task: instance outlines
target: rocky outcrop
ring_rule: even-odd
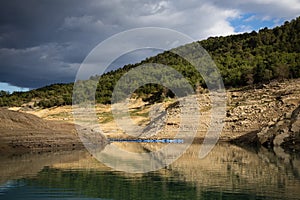
[[[297,108],[300,104],[300,79],[293,79],[280,82],[276,81],[266,84],[252,86],[236,89],[231,89],[227,90],[227,104],[226,117],[224,120],[224,127],[219,140],[228,141],[234,141],[242,145],[260,146],[261,145],[272,148],[274,146],[284,146],[287,148],[298,141],[295,133],[299,126],[296,118]],[[158,104],[156,107],[161,109],[153,109],[153,115],[150,122],[143,132],[143,136],[148,137],[155,134],[155,131],[159,130],[163,127],[161,131],[154,136],[157,138],[173,138],[179,132],[181,123],[183,106],[177,98],[177,101],[164,105],[166,109],[162,109],[164,104]],[[197,131],[197,137],[201,143],[206,134],[211,122],[211,108],[210,93],[204,93],[195,95],[199,105],[200,114],[198,123],[190,123],[191,127],[185,127],[185,130],[192,132],[196,125]],[[197,110],[191,110],[191,114],[197,114]]]
[[[272,147],[274,138],[273,132],[277,132],[281,136],[276,137],[275,144],[281,143],[288,135],[280,133],[287,133],[288,129],[285,130],[283,127],[287,127],[289,122],[285,120],[291,117],[292,113],[300,104],[300,79],[296,79],[294,80],[288,80],[281,82],[275,81],[268,84],[252,86],[236,89],[231,89],[227,90],[227,106],[226,117],[224,120],[224,127],[220,137],[221,140],[230,140],[239,138],[239,141],[247,139],[249,144],[258,142],[266,146],[271,145]],[[178,131],[181,123],[182,111],[182,106],[178,100],[166,106],[167,116],[164,129],[156,136],[161,138],[168,137],[173,137]],[[211,122],[211,108],[210,93],[204,93],[195,95],[199,103],[200,117],[199,122],[193,125],[197,125],[197,137],[203,140],[204,137]],[[152,123],[151,130],[155,130],[155,126],[157,127],[164,120],[152,120],[156,123]],[[197,112],[193,110],[189,113],[196,115]],[[190,130],[194,129],[191,125]],[[255,137],[259,136],[259,140]],[[247,141],[243,141],[243,143],[247,143]]]
[[[144,138],[148,138],[156,134],[158,130],[160,130],[164,127],[166,118],[167,116],[167,111],[159,104],[153,106],[149,114],[150,118],[152,119],[149,123],[144,129],[143,127],[142,134],[138,137]]]
[[[282,147],[286,151],[295,151],[300,152],[300,106],[299,106],[290,113],[285,113],[282,117],[278,118],[275,122],[271,121],[268,125],[264,126],[261,130],[248,133],[236,139],[232,140],[232,142],[241,145],[261,145],[265,147],[270,148]]]
[[[254,88],[241,88],[243,89],[229,91],[227,95],[228,99],[228,105],[227,116],[225,122],[224,132],[232,133],[236,133],[236,137],[255,131],[262,131],[260,135],[264,135],[264,133],[274,131],[277,127],[272,126],[287,117],[287,113],[291,113],[300,103],[300,79],[295,80],[290,80],[282,82],[275,81],[268,84],[252,87]],[[264,143],[268,141],[261,141]],[[281,121],[278,126],[282,123]]]
[[[288,128],[289,129],[289,133],[287,137],[285,137],[280,145],[285,149],[289,151],[293,151],[300,152],[300,106],[298,106],[298,108],[294,110],[289,121],[290,121]]]

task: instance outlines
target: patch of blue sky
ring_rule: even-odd
[[[234,27],[236,33],[250,32],[254,30],[254,31],[258,31],[266,27],[269,28],[273,28],[281,24],[283,24],[284,21],[285,20],[276,18],[276,19],[268,17],[263,17],[259,16],[254,13],[248,13],[242,15],[237,18],[236,18],[229,20],[230,24]]]
[[[20,91],[29,91],[30,89],[31,88],[26,88],[14,86],[7,83],[1,82],[0,83],[0,90],[6,91],[10,93],[17,91],[17,92]]]

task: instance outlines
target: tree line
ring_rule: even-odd
[[[202,46],[209,54],[216,64],[221,74],[226,87],[237,87],[265,83],[275,79],[279,80],[296,78],[300,78],[300,16],[296,19],[292,20],[272,29],[264,28],[258,31],[223,37],[211,37],[205,40],[195,42]],[[126,65],[116,70],[108,72],[102,75],[91,77],[89,81],[98,81],[98,85],[94,97],[97,103],[110,104],[112,95],[116,83],[123,75],[131,69],[143,64],[152,63],[157,63],[169,66],[181,73],[194,89],[207,87],[203,78],[191,64],[186,60],[170,50],[144,60],[139,63]],[[73,83],[67,84],[55,84],[26,92],[15,92],[11,94],[4,91],[0,91],[0,106],[20,106],[25,103],[31,102],[35,102],[35,106],[44,107],[48,107],[72,104],[73,87]],[[160,101],[166,97],[173,97],[174,95],[169,89],[157,84],[147,84],[135,91],[135,95],[141,97],[145,100],[150,101]],[[90,94],[95,92],[90,90],[88,84],[84,84],[81,94],[83,99],[88,98]],[[191,43],[180,47],[182,50],[192,48],[195,43]],[[177,80],[179,85],[183,80]]]

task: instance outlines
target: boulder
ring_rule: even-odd
[[[286,151],[300,152],[300,105],[291,113],[285,114],[285,117],[274,119],[259,131],[254,131],[244,135],[232,140],[233,143],[237,144],[241,144],[249,146],[250,145],[260,145],[269,148],[277,147],[280,146]]]

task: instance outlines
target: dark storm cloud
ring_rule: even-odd
[[[32,0],[20,1],[12,0],[1,2],[0,13],[0,78],[0,82],[7,82],[13,85],[32,88],[39,87],[43,85],[58,82],[69,82],[74,81],[75,74],[79,65],[87,54],[96,44],[112,34],[116,33],[117,30],[97,24],[101,17],[98,13],[98,18],[92,15],[97,11],[94,11],[93,1],[89,1],[89,5],[85,1],[71,0],[73,1],[59,0],[55,1],[37,0]],[[97,10],[105,16],[105,8]]]
[[[196,39],[200,39],[213,35],[227,35],[235,32],[228,19],[237,18],[244,12],[255,13],[255,10],[261,10],[262,5],[268,4],[268,9],[264,6],[266,13],[265,17],[274,17],[278,11],[278,17],[287,16],[287,13],[299,12],[299,0],[282,1],[276,0],[251,0],[239,1],[245,3],[235,3],[238,1],[217,1],[197,0],[185,1],[131,0],[27,0],[1,0],[0,6],[0,82],[6,82],[16,86],[33,88],[56,82],[73,82],[79,65],[87,55],[98,43],[119,32],[132,28],[148,26],[165,27],[180,31]],[[122,58],[118,64],[126,63],[126,59]],[[130,60],[136,61],[130,56],[126,57]],[[113,51],[113,47],[107,51]]]

